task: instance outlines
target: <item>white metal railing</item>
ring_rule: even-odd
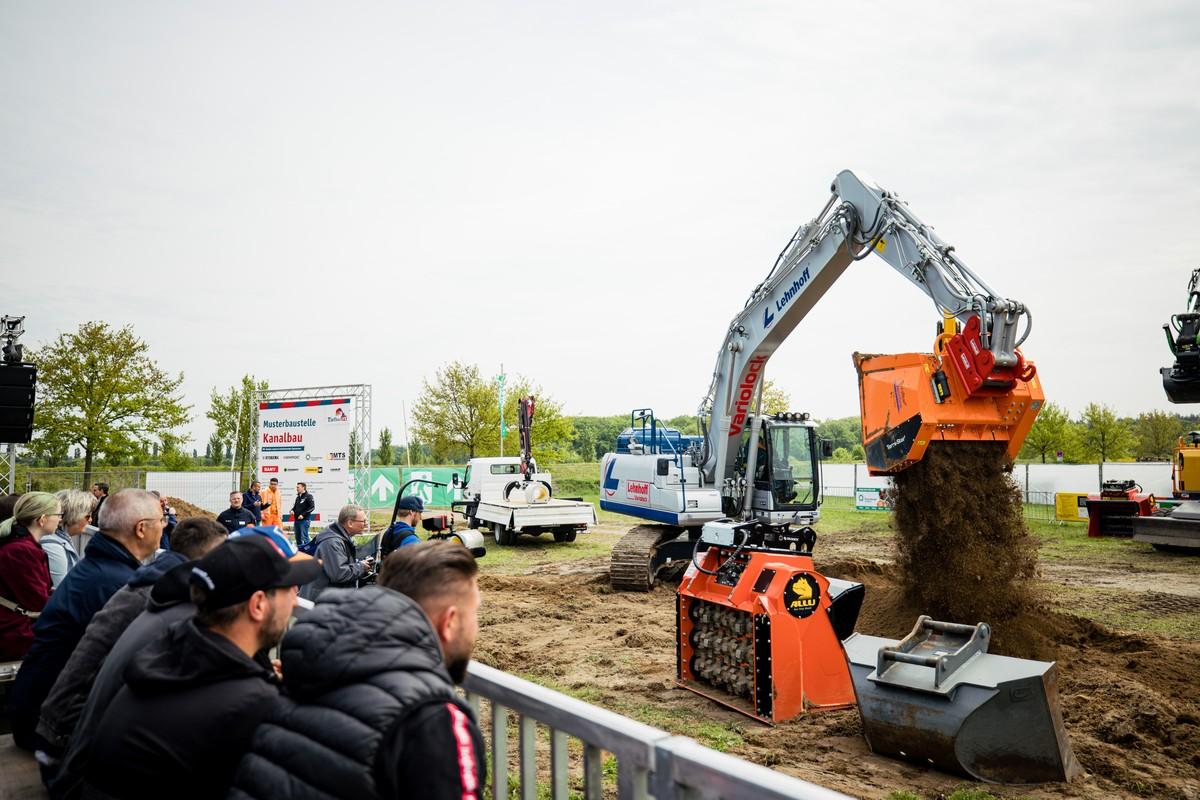
[[[517,718],[519,797],[525,800],[537,799],[537,724],[549,728],[550,752],[550,787],[553,800],[566,800],[569,788],[568,737],[578,738],[583,744],[583,794],[586,800],[599,800],[603,795],[603,752],[611,753],[617,760],[617,793],[620,800],[692,800],[735,800],[742,797],[766,800],[843,800],[846,796],[711,749],[688,738],[672,734],[473,661],[464,684],[469,701],[478,715],[481,697],[490,700],[492,797],[496,800],[508,800],[508,728],[510,710]]]

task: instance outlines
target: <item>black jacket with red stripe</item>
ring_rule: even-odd
[[[329,589],[284,638],[280,651],[285,692],[266,722],[260,725],[235,777],[230,798],[410,798],[483,800],[486,765],[483,739],[472,711],[459,697],[443,663],[440,645],[426,615],[410,598],[386,588],[375,586],[354,590]]]

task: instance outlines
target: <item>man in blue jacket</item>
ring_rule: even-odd
[[[423,502],[419,496],[411,495],[402,498],[398,504],[397,520],[381,539],[380,556],[381,561],[398,548],[421,542],[416,532],[416,527],[420,522],[424,509]]]
[[[109,496],[105,504],[101,530],[88,544],[83,558],[62,581],[51,597],[34,626],[34,642],[19,671],[10,694],[10,708],[14,743],[27,750],[47,749],[35,732],[40,708],[83,635],[92,618],[120,588],[127,584],[143,561],[153,555],[158,548],[164,524],[163,513],[158,499],[152,493],[138,489],[126,489]]]
[[[252,481],[246,492],[243,493],[243,507],[248,510],[253,514],[255,520],[254,525],[257,526],[262,524],[262,515],[263,501],[260,490],[262,485],[257,481]]]

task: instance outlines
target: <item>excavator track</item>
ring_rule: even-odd
[[[613,546],[611,555],[610,578],[612,587],[619,591],[638,591],[645,592],[651,589],[655,580],[652,564],[658,546],[664,542],[674,539],[680,534],[682,529],[672,526],[651,524],[635,526]]]

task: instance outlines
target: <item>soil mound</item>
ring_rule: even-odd
[[[199,517],[210,519],[216,519],[217,515],[213,513],[178,498],[167,496],[165,499],[170,507],[174,508],[178,520],[181,521],[188,518]]]
[[[922,461],[895,476],[893,524],[896,532],[897,562],[905,595],[918,610],[937,619],[965,623],[987,622],[993,629],[992,652],[1026,657],[1040,654],[1038,627],[1043,604],[1034,584],[1037,573],[1037,543],[1025,527],[1019,489],[1011,478],[1011,466],[1002,443],[978,442],[932,442]]]

